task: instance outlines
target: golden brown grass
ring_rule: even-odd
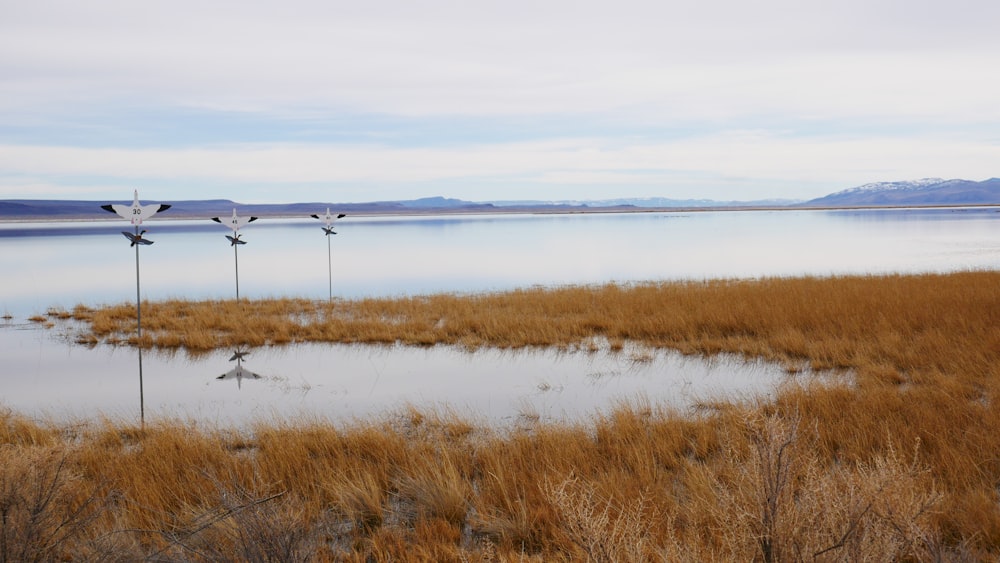
[[[865,461],[830,463],[820,457],[815,435],[797,418],[762,414],[753,407],[734,407],[694,421],[672,412],[622,406],[609,417],[597,419],[592,427],[547,425],[505,433],[483,428],[466,431],[464,422],[436,413],[402,412],[393,417],[341,426],[306,419],[293,424],[259,423],[247,435],[170,420],[141,428],[113,422],[67,430],[6,413],[1,421],[10,428],[0,449],[0,508],[5,520],[3,548],[6,559],[96,558],[175,560],[357,560],[524,561],[767,560],[922,559],[968,553],[989,554],[993,548],[974,537],[948,542],[942,535],[943,496],[917,444],[904,451],[893,446]]]
[[[856,277],[658,283],[520,290],[497,294],[445,295],[324,302],[295,299],[190,302],[171,300],[143,305],[144,345],[193,351],[301,342],[400,343],[411,345],[451,344],[472,347],[588,347],[597,338],[615,345],[628,340],[699,355],[731,352],[798,365],[805,361],[815,369],[843,368],[860,369],[876,377],[891,378],[955,368],[955,346],[964,347],[960,355],[973,368],[993,357],[999,340],[1000,296],[996,289],[1000,274],[988,271],[943,275]],[[81,314],[97,338],[135,342],[135,305],[123,304]]]
[[[204,348],[286,341],[449,343],[465,346],[576,346],[633,341],[695,353],[731,352],[816,368],[853,369],[851,385],[790,384],[772,401],[677,413],[648,402],[623,404],[585,424],[538,424],[508,431],[475,427],[449,414],[405,410],[390,418],[339,425],[319,421],[261,422],[245,433],[167,420],[138,429],[122,423],[65,428],[5,413],[0,420],[0,465],[23,458],[46,471],[9,470],[1,477],[19,491],[39,483],[57,499],[39,509],[72,530],[44,553],[125,553],[127,558],[501,561],[746,560],[992,560],[1000,556],[1000,401],[1000,273],[972,272],[941,275],[655,284],[527,290],[494,295],[445,296],[325,303],[296,301],[143,304],[144,345]],[[126,305],[82,313],[102,339],[129,339],[134,310]],[[5,544],[40,549],[16,532]]]

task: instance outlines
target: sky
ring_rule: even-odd
[[[630,197],[731,200],[808,199],[867,183],[936,177],[981,180],[1000,175],[1000,3],[993,0],[705,0],[701,1],[569,0],[321,0],[241,1],[0,0],[0,199],[130,200],[135,188],[144,201],[226,198],[245,203],[386,201],[441,196],[473,201],[584,200]]]

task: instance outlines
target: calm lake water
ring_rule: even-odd
[[[294,296],[326,300],[329,293],[342,298],[504,290],[518,287],[660,280],[947,271],[997,268],[1000,263],[1000,214],[996,208],[833,211],[781,211],[396,217],[346,217],[336,224],[337,235],[327,239],[316,220],[259,220],[241,230],[246,246],[230,247],[226,228],[209,221],[176,221],[154,218],[143,225],[154,245],[139,247],[142,299],[235,297],[237,257],[240,297]],[[311,414],[334,418],[365,416],[406,405],[445,405],[492,420],[584,417],[619,400],[641,397],[682,407],[720,394],[751,395],[766,393],[786,377],[778,367],[723,360],[711,362],[639,350],[618,353],[480,352],[473,354],[444,347],[421,349],[315,345],[252,350],[241,363],[262,379],[216,380],[235,366],[231,350],[196,359],[150,353],[143,356],[146,415],[190,417],[230,424],[257,417]],[[47,223],[0,223],[0,258],[4,268],[0,310],[13,317],[0,327],[2,397],[0,403],[21,412],[59,417],[136,416],[139,406],[136,350],[103,346],[90,349],[73,343],[67,327],[43,329],[25,320],[52,307],[130,302],[135,300],[135,252],[119,232],[132,229],[125,221]]]

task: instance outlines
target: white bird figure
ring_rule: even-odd
[[[323,229],[327,236],[337,233],[332,230],[332,225],[335,220],[340,219],[346,216],[346,214],[341,213],[335,216],[331,213],[329,208],[328,208],[325,215],[321,216],[317,214],[312,214],[311,217],[322,220],[325,224]]]
[[[259,217],[238,217],[235,207],[231,218],[225,221],[220,217],[213,217],[212,220],[225,225],[232,229],[234,233],[238,233],[239,229],[249,223],[257,220]]]
[[[131,205],[119,204],[112,204],[102,205],[101,208],[109,212],[115,213],[125,219],[130,221],[132,225],[138,225],[142,224],[143,220],[151,217],[157,213],[170,208],[171,204],[149,204],[144,206],[139,203],[137,191],[135,189],[133,202]]]
[[[242,366],[242,358],[249,353],[247,352],[236,351],[230,359],[230,361],[236,361],[237,363],[236,367],[216,378],[218,380],[237,379],[238,388],[241,388],[241,382],[243,378],[254,379],[260,379],[261,376],[248,370]]]

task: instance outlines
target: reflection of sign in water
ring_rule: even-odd
[[[236,361],[237,365],[232,369],[216,378],[217,380],[237,379],[238,388],[241,388],[241,382],[243,378],[254,379],[260,379],[261,376],[245,368],[242,364],[243,357],[249,354],[249,352],[236,350],[233,354],[229,361]]]

